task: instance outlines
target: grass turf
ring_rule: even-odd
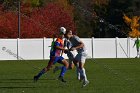
[[[81,88],[82,83],[77,80],[76,79],[75,69],[67,71],[65,78],[67,81],[66,85],[55,79],[59,76],[59,71],[56,73],[54,75],[52,71],[51,71],[41,77],[39,81],[36,83],[33,82],[33,76],[37,74],[40,70],[41,68],[45,67],[48,61],[0,61],[0,93],[140,93],[140,59],[92,59],[88,59],[85,66],[87,73],[88,78],[90,82],[90,84],[89,85],[83,88]]]

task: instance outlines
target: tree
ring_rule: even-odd
[[[97,36],[99,32],[101,35],[101,33],[104,33],[104,31],[103,31],[100,33],[100,29],[103,27],[104,30],[105,30],[105,34],[102,35],[105,37],[125,37],[128,35],[123,31],[127,29],[127,25],[124,23],[123,18],[123,13],[126,13],[133,14],[133,11],[131,10],[134,10],[133,6],[134,0],[107,0],[104,1],[100,0],[95,0],[93,1],[98,1],[98,2],[94,4],[94,8],[96,12],[98,17],[97,20],[94,20],[97,27],[94,28],[94,33],[97,33],[97,34],[94,35]],[[100,23],[100,19],[102,19],[105,21],[102,23]]]
[[[23,5],[21,9],[23,9],[21,13],[21,38],[36,38],[49,37],[53,37],[54,33],[56,36],[59,32],[59,28],[62,26],[66,27],[66,29],[70,29],[74,31],[75,31],[75,25],[73,21],[73,19],[68,12],[64,10],[61,6],[56,3],[48,3],[47,6],[42,7],[38,8],[39,7],[32,8],[32,11],[29,11],[28,15],[24,9],[29,8],[30,10],[30,6],[27,6],[23,4],[20,5]],[[1,33],[0,36],[2,38],[17,38],[18,28],[18,21],[17,12],[13,11],[2,12],[1,10],[2,14],[0,16],[0,29]]]
[[[70,3],[68,0],[54,0],[61,6],[62,6],[65,11],[69,11],[68,12],[73,18],[73,14],[74,8]]]
[[[2,12],[0,16],[0,37],[3,38],[16,38],[18,34],[17,35],[18,23],[17,25],[18,21],[16,14],[14,12],[10,12],[4,13]]]
[[[129,27],[130,25],[130,29],[132,30],[130,30],[128,35],[131,37],[140,37],[140,30],[139,32],[140,26],[139,22],[140,20],[140,16],[134,16],[131,18],[130,18],[124,14],[124,18],[123,16],[124,20]]]

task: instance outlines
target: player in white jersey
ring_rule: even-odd
[[[87,51],[84,44],[80,39],[78,36],[72,34],[72,31],[67,31],[65,37],[66,35],[66,37],[70,42],[72,45],[71,49],[68,50],[72,51],[77,50],[78,53],[75,58],[74,61],[75,64],[78,64],[79,68],[80,75],[80,79],[83,79],[83,87],[87,85],[89,82],[87,79],[87,78],[84,66],[87,55]]]

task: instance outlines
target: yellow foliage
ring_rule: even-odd
[[[140,31],[139,30],[140,26],[139,22],[140,18],[140,16],[134,16],[131,18],[128,17],[124,14],[123,18],[127,25],[130,26],[131,30],[130,32],[129,30],[129,36],[132,37],[140,37]]]
[[[130,24],[132,20],[124,14],[123,18],[128,25]]]

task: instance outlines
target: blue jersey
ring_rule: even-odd
[[[50,56],[52,56],[59,57],[62,51],[63,50],[57,49],[56,50],[56,46],[63,47],[63,40],[59,38],[57,38],[52,47],[51,51],[50,52]]]

